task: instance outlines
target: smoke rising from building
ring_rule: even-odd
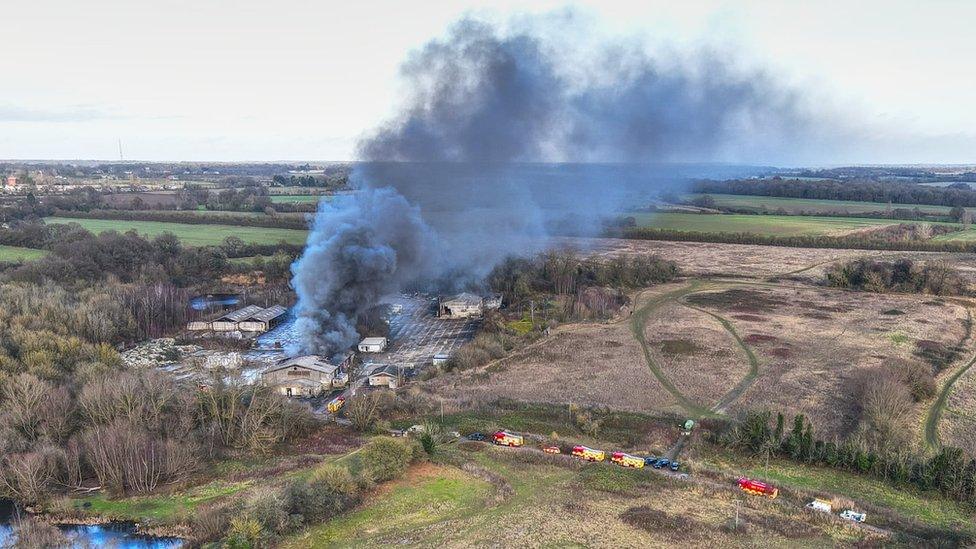
[[[331,355],[357,342],[356,317],[384,296],[419,282],[436,283],[442,291],[474,286],[505,256],[538,251],[555,226],[562,233],[593,234],[603,217],[647,198],[652,190],[689,176],[705,176],[722,166],[672,163],[782,159],[799,141],[814,142],[813,123],[798,106],[797,96],[758,72],[740,72],[714,52],[664,59],[649,54],[640,43],[617,43],[578,48],[559,37],[553,26],[566,22],[562,17],[529,19],[505,28],[468,18],[456,23],[444,40],[435,40],[410,56],[401,69],[408,94],[399,113],[361,141],[353,180],[360,191],[334,203],[322,202],[304,254],[293,267],[304,350]]]

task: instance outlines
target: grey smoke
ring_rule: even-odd
[[[778,159],[812,135],[812,120],[801,110],[796,94],[782,88],[761,72],[741,72],[713,52],[665,62],[647,53],[640,44],[608,44],[585,50],[568,47],[543,17],[509,29],[468,18],[455,24],[446,39],[433,41],[410,56],[401,69],[408,93],[401,112],[361,141],[354,179],[360,191],[337,204],[322,203],[304,255],[293,267],[304,350],[331,356],[357,342],[356,317],[386,295],[419,283],[435,284],[443,291],[475,286],[503,257],[539,250],[552,227],[587,234],[597,230],[601,217],[647,198],[650,191],[691,175],[703,176],[717,166],[664,163]]]

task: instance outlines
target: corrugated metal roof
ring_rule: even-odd
[[[441,300],[442,303],[459,302],[469,305],[480,305],[482,302],[482,298],[474,294],[465,292],[445,298]]]
[[[263,310],[262,307],[255,305],[250,305],[241,309],[235,310],[216,319],[216,321],[224,321],[239,322]]]
[[[262,322],[267,322],[276,318],[286,313],[287,309],[279,304],[265,309],[262,309],[255,313],[249,315],[245,320],[256,320]]]
[[[296,366],[331,375],[338,369],[338,366],[331,364],[323,357],[315,355],[302,356],[282,359],[276,364],[265,369],[262,373],[268,373],[291,367]]]

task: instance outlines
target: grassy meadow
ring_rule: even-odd
[[[43,250],[34,249],[11,246],[0,245],[0,262],[15,262],[35,260],[44,256],[47,252]]]
[[[882,219],[770,215],[718,215],[668,212],[668,213],[633,214],[639,227],[690,232],[723,233],[749,233],[774,236],[810,236],[843,234],[855,230],[896,224],[899,222]]]
[[[324,197],[323,195],[272,195],[270,198],[273,203],[318,203],[318,201]]]
[[[781,209],[790,214],[805,213],[818,213],[823,214],[835,212],[844,212],[848,214],[882,214],[886,212],[889,206],[885,203],[835,200],[774,197],[743,195],[717,194],[708,194],[718,207],[722,207],[760,211],[777,211]],[[906,209],[911,210],[918,208],[923,214],[942,215],[948,215],[951,208],[947,206],[903,204],[892,203],[890,209]],[[683,197],[690,200],[704,195],[702,194],[688,194]]]
[[[306,241],[307,231],[291,229],[248,227],[213,224],[203,225],[147,221],[84,219],[49,217],[44,220],[49,223],[75,223],[92,232],[99,233],[112,230],[123,232],[134,230],[143,236],[151,238],[167,232],[174,234],[186,245],[193,246],[218,245],[227,237],[236,236],[247,243],[258,244],[275,244],[282,241],[292,244],[302,244]]]

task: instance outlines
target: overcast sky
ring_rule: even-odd
[[[0,57],[0,159],[117,159],[120,138],[126,160],[352,160],[357,138],[394,112],[399,94],[397,68],[410,51],[443,34],[451,23],[467,13],[499,21],[524,12],[526,3],[508,0],[429,1],[169,0],[43,0],[6,3]],[[602,0],[570,4],[593,18],[599,32],[611,36],[642,36],[649,48],[717,48],[734,51],[742,63],[772,71],[788,85],[809,91],[808,99],[898,135],[899,144],[869,157],[836,159],[845,162],[976,162],[976,99],[975,43],[972,33],[976,2],[906,1],[852,2],[722,1],[676,2]],[[531,12],[542,13],[566,7],[566,2],[532,1]]]

